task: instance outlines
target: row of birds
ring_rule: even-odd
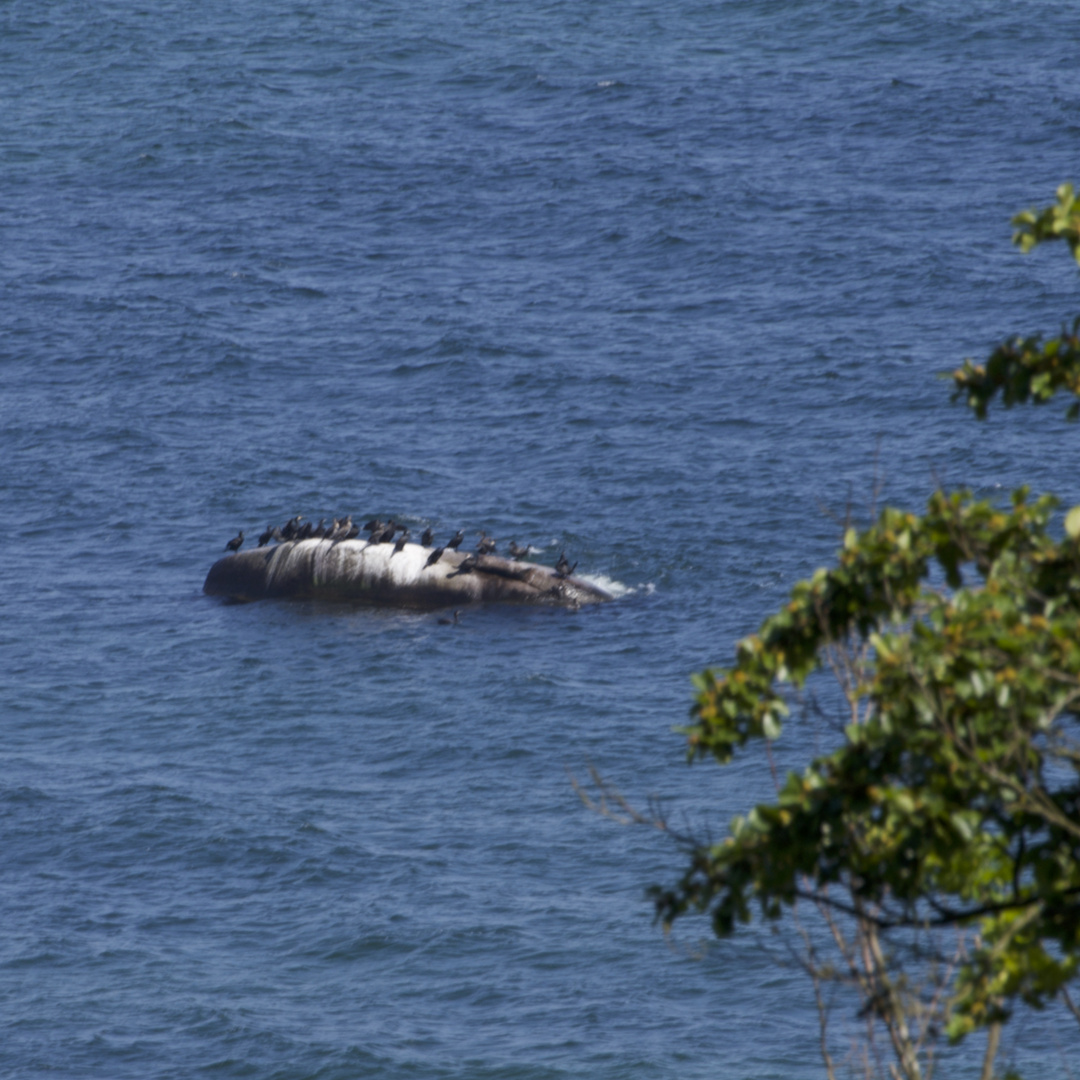
[[[394,543],[394,550],[391,557],[403,550],[411,535],[408,528],[392,520],[385,522],[374,518],[361,526],[354,524],[351,515],[343,519],[334,518],[329,526],[322,518],[316,526],[309,522],[303,523],[302,515],[297,515],[282,526],[269,526],[258,538],[258,547],[264,547],[272,541],[285,542],[312,539],[325,539],[334,542],[357,538],[361,531],[369,532],[369,544]],[[425,564],[425,568],[438,562],[446,550],[457,550],[465,539],[465,531],[459,530],[445,545],[434,549]],[[478,555],[496,554],[496,541],[482,531],[475,550]],[[559,577],[566,577],[573,573],[578,563],[571,565],[562,551],[554,570]],[[524,559],[531,550],[510,541],[507,550],[513,559]],[[237,552],[244,542],[244,533],[241,529],[237,536],[226,543],[225,550]],[[428,527],[419,539],[422,546],[430,547],[434,538],[432,529]],[[469,555],[458,571],[469,571],[476,563],[476,555]],[[394,537],[399,531],[401,536],[395,541]]]

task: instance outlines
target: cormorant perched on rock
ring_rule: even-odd
[[[257,547],[266,546],[270,540],[274,538],[275,528],[269,525],[268,524],[266,531],[263,532],[258,539]]]
[[[346,539],[352,527],[351,516],[344,519],[334,519],[334,523],[333,527],[328,533],[327,538],[336,543]]]
[[[519,547],[515,541],[511,541],[508,547],[508,551],[512,558],[519,560],[525,558],[528,554],[529,550],[528,546],[524,547]]]
[[[396,554],[401,552],[408,541],[410,534],[407,528],[394,545],[394,551],[391,556],[391,559],[395,553]]]
[[[349,519],[350,525],[343,538],[347,540],[356,538],[359,533],[360,529],[359,525],[351,524],[351,515]]]
[[[429,526],[422,535],[421,540],[422,546],[427,547],[431,545],[433,538],[433,531]]]
[[[493,538],[487,537],[486,533],[481,532],[481,538],[476,547],[476,551],[481,554],[485,555],[494,553],[496,549],[496,542]]]
[[[470,573],[475,570],[478,564],[478,557],[474,554],[468,554],[459,565],[455,573],[460,574]]]
[[[452,550],[456,550],[464,540],[465,536],[463,531],[459,530],[453,538],[445,545]]]
[[[425,564],[425,568],[433,565],[438,562],[445,550],[445,547],[439,547],[434,550],[428,558]]]
[[[392,542],[395,532],[404,526],[399,526],[391,519],[381,530],[372,533],[370,542],[376,544]]]
[[[453,614],[453,618],[440,617],[437,622],[442,625],[459,625],[459,620],[460,610],[455,610]]]
[[[325,525],[325,518],[320,518],[317,526],[313,529],[312,536],[314,538],[321,539],[325,537],[327,532]]]
[[[295,517],[286,522],[282,529],[283,538],[287,541],[295,539],[300,527],[302,519],[302,515],[296,515]]]
[[[377,519],[372,519],[363,525],[363,530],[371,533],[379,531],[383,528],[384,523],[376,518]]]
[[[555,567],[556,574],[561,578],[565,578],[572,574],[577,565],[577,561],[571,566],[568,561],[564,552],[562,552],[558,561]]]
[[[244,534],[242,529],[236,537],[227,542],[225,549],[231,552],[235,552],[238,551],[242,544],[244,539]]]
[[[296,537],[297,541],[309,539],[314,535],[314,527],[310,521],[302,526],[297,532]]]

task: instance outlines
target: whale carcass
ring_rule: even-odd
[[[427,608],[482,601],[502,601],[573,606],[613,599],[608,592],[580,578],[561,575],[549,567],[509,559],[494,555],[467,555],[447,549],[435,563],[428,565],[433,549],[407,542],[398,552],[392,544],[359,540],[308,539],[235,552],[218,560],[209,571],[203,587],[204,593],[242,602],[273,598],[290,598],[353,601],[417,608]]]

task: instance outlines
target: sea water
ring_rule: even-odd
[[[733,646],[836,549],[847,509],[865,519],[876,497],[918,509],[939,482],[999,498],[1023,482],[1080,502],[1077,432],[1058,405],[972,420],[937,376],[1013,333],[1052,332],[1079,311],[1076,272],[1063,248],[1022,256],[1009,245],[1009,216],[1080,176],[1080,11],[1066,3],[737,0],[659,4],[547,0],[93,4],[9,0],[0,7],[0,611],[0,1075],[87,1078],[554,1078],[821,1077],[811,986],[754,931],[708,946],[708,923],[688,917],[670,942],[653,922],[645,888],[677,879],[685,856],[659,831],[623,827],[584,808],[569,779],[594,768],[641,807],[655,794],[673,821],[712,831],[769,791],[759,760],[687,768],[682,737],[693,670],[730,659]],[[200,594],[204,574],[239,528],[250,536],[295,514],[394,517],[443,541],[458,529],[534,545],[539,562],[567,558],[624,595],[586,611],[470,607],[452,627],[435,614],[275,602],[230,607]],[[1040,1077],[1066,1076],[1080,1058],[1078,1027],[1058,1008],[1019,1015],[1006,1031],[1002,1059]],[[779,746],[793,767],[814,749],[796,722]],[[949,1076],[978,1075],[980,1040],[948,1059]]]

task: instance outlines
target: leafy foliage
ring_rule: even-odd
[[[1067,242],[1076,261],[1080,264],[1080,198],[1076,197],[1072,184],[1063,184],[1056,191],[1056,203],[1042,210],[1031,209],[1015,216],[1012,223],[1018,227],[1013,239],[1025,253],[1044,241],[1061,239]]]
[[[990,401],[999,390],[1006,408],[1032,400],[1036,404],[1046,403],[1059,391],[1064,390],[1080,397],[1080,318],[1058,336],[1045,341],[1039,336],[1012,339],[996,348],[984,364],[974,364],[969,359],[953,375],[956,388],[955,396],[963,396],[980,419],[985,418]],[[1066,415],[1071,421],[1080,417],[1080,401],[1071,404]]]
[[[806,905],[821,914],[842,956],[838,965],[820,962],[818,944],[804,933],[805,957],[822,1008],[821,983],[845,972],[862,995],[864,1017],[888,1031],[900,1076],[919,1077],[932,1070],[933,1038],[942,1025],[953,1040],[985,1027],[989,1030],[984,1076],[989,1078],[1001,1028],[1020,1002],[1041,1009],[1060,997],[1080,1019],[1066,988],[1080,970],[1080,508],[1069,515],[1063,538],[1051,530],[1056,501],[1020,490],[1004,509],[964,493],[934,493],[923,515],[887,508],[866,531],[848,530],[835,565],[794,586],[789,602],[737,647],[734,665],[695,675],[697,697],[687,734],[690,756],[727,762],[753,740],[771,744],[819,671],[838,677],[844,712],[836,748],[778,786],[776,800],[735,819],[720,843],[691,843],[689,866],[678,883],[653,895],[665,925],[690,910],[709,912],[716,934],[727,936],[758,913],[774,922]],[[998,349],[985,366],[966,365],[954,378],[979,417],[999,388],[1006,403],[1046,399],[1061,388],[1080,396],[1080,319],[1069,336],[1041,346],[1035,338]],[[1080,204],[1065,185],[1054,207],[1019,215],[1016,241],[1026,250],[1047,239],[1065,239],[1080,261]],[[834,1072],[823,1034],[822,1046],[828,1073]]]
[[[1040,336],[1014,338],[997,347],[984,364],[975,364],[969,358],[953,375],[955,387],[954,398],[964,397],[979,418],[985,418],[990,401],[1000,390],[1005,407],[1032,401],[1037,404],[1045,403],[1062,389],[1080,398],[1080,321],[1079,317],[1058,336],[1044,342]],[[1056,203],[1042,210],[1027,210],[1012,219],[1017,229],[1012,240],[1026,252],[1046,241],[1063,240],[1068,244],[1076,261],[1080,264],[1080,199],[1074,193],[1072,185],[1066,184],[1058,187]],[[1080,418],[1080,400],[1068,409],[1068,419]]]

